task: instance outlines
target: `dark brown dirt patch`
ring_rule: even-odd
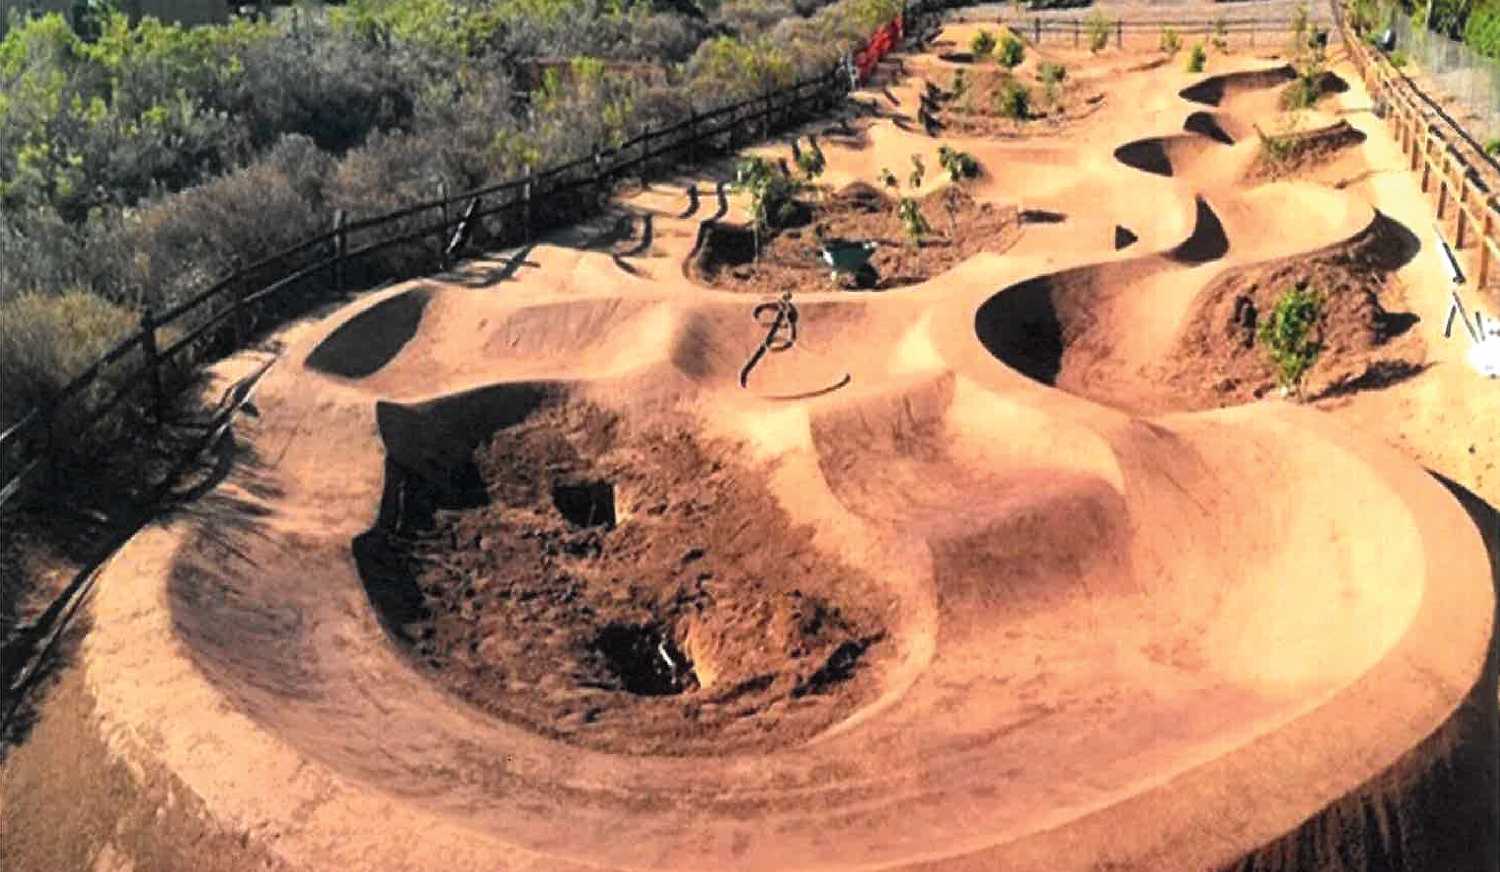
[[[1020,237],[1021,225],[1017,209],[975,200],[960,188],[950,187],[922,197],[918,205],[932,232],[915,247],[907,237],[893,197],[869,185],[856,182],[814,204],[812,226],[776,231],[761,240],[759,261],[755,259],[755,239],[748,227],[722,223],[708,227],[702,247],[687,266],[689,276],[700,283],[723,290],[770,295],[791,291],[834,290],[834,281],[821,257],[819,238],[877,242],[872,261],[876,274],[872,289],[886,289],[924,282],[982,251],[1004,252]]]
[[[1239,270],[1221,278],[1201,294],[1179,342],[1159,374],[1177,400],[1173,407],[1207,408],[1246,402],[1276,392],[1274,368],[1255,335],[1259,325],[1286,291],[1301,284],[1318,291],[1324,298],[1323,312],[1314,333],[1321,350],[1305,381],[1304,394],[1313,399],[1365,388],[1376,388],[1419,372],[1426,356],[1421,338],[1411,328],[1418,318],[1406,310],[1404,289],[1392,273],[1363,263],[1357,250],[1273,263]]]
[[[1104,104],[1104,93],[1086,83],[1068,79],[1065,72],[1062,79],[1051,83],[1042,80],[1039,73],[1033,75],[1017,74],[1001,69],[959,70],[942,84],[934,115],[947,135],[1014,139],[1036,134],[1054,134],[1071,123],[1097,112]],[[1010,117],[1005,107],[1007,91],[1019,87],[1026,92],[1026,113],[1020,118]]]
[[[397,545],[421,591],[426,614],[404,628],[414,654],[451,690],[499,717],[569,742],[627,754],[696,755],[782,747],[811,737],[875,696],[889,602],[870,579],[814,548],[811,529],[792,524],[755,471],[733,460],[733,447],[698,440],[685,422],[660,415],[637,427],[597,407],[556,399],[476,451],[475,461],[489,495],[488,505],[436,513],[429,529],[406,534]]]
[[[1260,131],[1260,148],[1258,156],[1247,172],[1246,179],[1252,182],[1274,180],[1298,176],[1329,163],[1346,150],[1363,142],[1367,136],[1346,121],[1342,121],[1330,127],[1307,131],[1296,131],[1278,134],[1267,131]]]

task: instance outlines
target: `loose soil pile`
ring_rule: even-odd
[[[449,689],[496,715],[554,738],[624,754],[709,755],[780,747],[810,738],[874,696],[888,602],[870,579],[814,548],[810,529],[793,525],[754,472],[731,460],[731,446],[699,442],[682,422],[655,415],[651,424],[637,428],[594,406],[560,400],[478,449],[475,460],[490,497],[488,506],[438,513],[430,530],[400,544],[425,601],[428,617],[406,627],[416,654]]]
[[[1203,408],[1241,404],[1276,391],[1275,371],[1255,333],[1282,294],[1301,284],[1320,292],[1325,304],[1313,335],[1321,350],[1304,383],[1304,396],[1314,399],[1384,385],[1420,372],[1426,354],[1420,337],[1410,329],[1418,317],[1406,311],[1405,293],[1398,279],[1380,264],[1381,254],[1370,249],[1379,243],[1371,238],[1346,250],[1237,270],[1221,278],[1201,294],[1183,334],[1160,374],[1176,397],[1175,408]]]
[[[746,293],[779,294],[788,291],[830,290],[836,287],[821,256],[819,238],[877,242],[871,262],[878,276],[870,288],[886,289],[924,282],[982,251],[1000,252],[1009,248],[1020,236],[1021,224],[1018,210],[975,200],[960,188],[948,187],[921,198],[917,203],[932,232],[916,248],[907,237],[893,198],[866,183],[854,183],[810,206],[812,219],[808,224],[775,231],[761,240],[759,260],[755,259],[755,241],[751,228],[719,222],[706,228],[704,241],[688,265],[689,277],[714,288]]]

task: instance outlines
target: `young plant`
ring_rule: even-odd
[[[1409,59],[1405,50],[1401,49],[1397,49],[1389,55],[1390,62],[1397,68],[1403,67],[1407,64]]]
[[[1194,46],[1190,53],[1186,70],[1191,73],[1200,73],[1204,70],[1204,66],[1206,61],[1206,52],[1202,43],[1194,44]]]
[[[939,164],[949,175],[950,180],[957,185],[965,180],[976,177],[980,169],[977,160],[969,153],[955,150],[946,145],[940,145],[938,153]]]
[[[1181,49],[1181,37],[1172,27],[1166,27],[1161,30],[1160,45],[1160,50],[1170,56],[1174,56]]]
[[[893,172],[886,168],[881,168],[879,175],[880,181],[884,186],[893,190],[899,190],[899,183]]]
[[[908,240],[917,251],[920,258],[921,239],[931,232],[930,226],[921,212],[917,199],[907,196],[899,199],[897,206],[897,213]]]
[[[804,178],[805,183],[811,184],[822,175],[826,167],[826,161],[825,157],[820,149],[812,148],[805,150],[800,150],[796,155],[796,163]]]
[[[958,69],[955,74],[950,87],[950,91],[951,99],[958,100],[962,100],[968,93],[968,80],[963,69]]]
[[[1319,57],[1313,56],[1303,62],[1296,79],[1284,92],[1282,100],[1284,107],[1291,110],[1305,109],[1313,106],[1322,95],[1323,80],[1325,75],[1324,67]]]
[[[1061,83],[1066,79],[1066,70],[1064,66],[1050,62],[1044,62],[1039,66],[1038,73],[1044,89],[1044,95],[1049,106],[1055,106],[1059,100]]]
[[[1009,69],[1013,69],[1021,63],[1024,58],[1024,46],[1021,40],[1011,33],[1007,33],[1000,42],[997,58],[1000,64]]]
[[[1320,294],[1307,288],[1306,283],[1299,283],[1281,296],[1257,331],[1257,337],[1275,367],[1277,382],[1284,395],[1301,398],[1303,381],[1307,372],[1317,360],[1321,347],[1314,337],[1315,329],[1322,315],[1324,301]]]
[[[911,190],[915,191],[921,187],[925,177],[925,167],[919,155],[913,154],[911,157],[913,168],[908,177],[908,185]]]
[[[1228,48],[1228,41],[1227,36],[1228,32],[1226,20],[1221,16],[1215,18],[1213,25],[1213,36],[1211,41],[1216,50],[1222,53],[1226,52]]]
[[[1500,158],[1500,137],[1496,137],[1488,140],[1483,147],[1486,154]]]
[[[996,46],[995,36],[989,31],[981,28],[971,39],[970,48],[975,60],[981,60],[990,56]]]
[[[1028,117],[1030,110],[1030,94],[1027,88],[1019,82],[1013,79],[1008,79],[995,93],[993,99],[993,107],[996,113],[1004,117],[1022,121]]]
[[[1294,9],[1292,23],[1292,52],[1294,57],[1300,57],[1308,45],[1309,29],[1309,13],[1305,3],[1299,2]]]
[[[1085,21],[1085,25],[1090,51],[1096,53],[1103,50],[1107,45],[1112,28],[1110,20],[1103,12],[1095,10]]]
[[[762,235],[771,228],[785,222],[792,213],[794,196],[801,186],[773,163],[763,158],[753,156],[740,161],[736,167],[735,189],[747,193],[751,199],[748,213],[754,235],[755,255],[758,260]]]
[[[1260,140],[1262,157],[1278,172],[1291,160],[1296,149],[1296,141],[1294,137],[1288,134],[1282,135],[1268,134],[1257,125],[1255,129]]]

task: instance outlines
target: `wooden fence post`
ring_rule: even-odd
[[[334,240],[334,281],[336,293],[342,294],[344,290],[345,274],[345,259],[347,255],[346,211],[342,209],[336,209],[334,216],[333,228],[335,233]]]
[[[1490,260],[1490,237],[1493,227],[1493,209],[1486,209],[1479,240],[1479,261],[1477,275],[1477,287],[1485,286]]]
[[[528,165],[521,190],[523,203],[523,241],[526,245],[531,243],[533,238],[533,173]]]
[[[143,313],[141,321],[143,355],[150,370],[150,377],[153,394],[154,409],[158,420],[163,419],[166,406],[166,392],[161,367],[161,362],[156,332],[158,326],[154,307],[148,304]]]
[[[643,129],[643,134],[641,142],[641,159],[639,176],[642,189],[648,187],[650,175],[650,155],[653,136],[651,125],[647,124]]]
[[[1117,48],[1123,48],[1123,19],[1117,19]]]
[[[604,174],[602,164],[602,157],[599,145],[596,142],[591,151],[591,163],[593,171],[593,181],[594,197],[596,204],[604,201],[606,197]]]
[[[1079,19],[1075,18],[1073,21],[1074,48],[1080,47],[1081,32]]]
[[[695,105],[690,105],[690,110],[688,122],[688,161],[690,165],[696,165],[699,159],[698,136],[698,112]]]
[[[1469,175],[1465,174],[1460,177],[1457,193],[1457,207],[1455,241],[1455,248],[1460,250],[1464,247],[1467,199],[1466,187]]]
[[[441,220],[441,227],[438,234],[439,244],[439,261],[441,269],[447,269],[450,264],[447,248],[448,232],[450,217],[447,199],[447,186],[445,181],[441,180],[437,183],[437,198],[439,202],[439,209]]]

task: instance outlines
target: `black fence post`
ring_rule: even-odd
[[[1035,44],[1040,45],[1042,33],[1041,22],[1039,17],[1033,17],[1034,40]]]
[[[1123,19],[1117,19],[1117,48],[1123,48]]]
[[[158,420],[163,420],[166,404],[166,393],[156,332],[158,324],[153,306],[148,305],[143,312],[141,321],[143,353],[150,371],[150,377],[153,394],[154,409]]]
[[[1081,29],[1079,20],[1075,18],[1073,21],[1074,48],[1080,47]]]
[[[344,209],[337,209],[334,214],[333,228],[334,232],[334,283],[336,292],[342,295],[345,285],[345,259],[347,255],[347,232],[345,228],[347,215]]]

